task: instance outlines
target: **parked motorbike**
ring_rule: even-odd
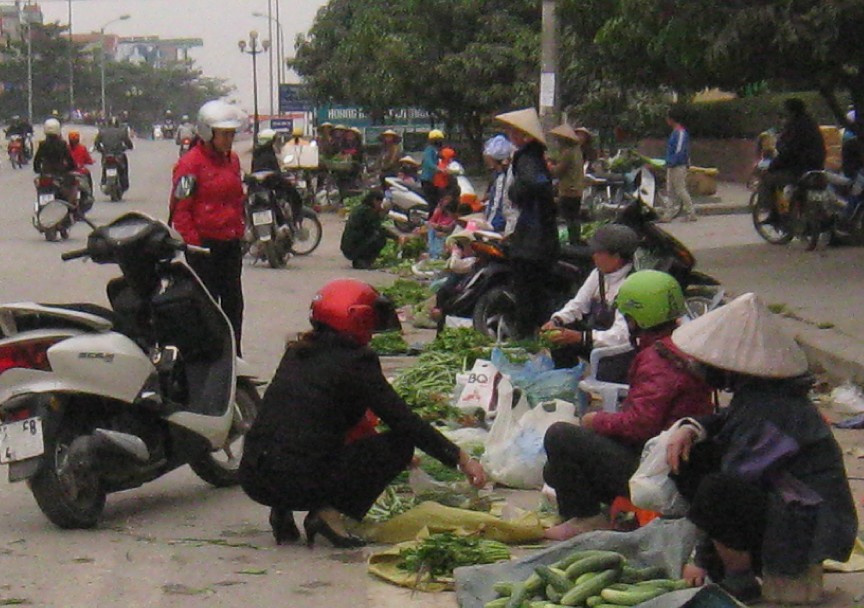
[[[24,142],[23,138],[19,135],[13,135],[10,139],[7,145],[7,151],[10,164],[14,170],[23,167],[27,160],[25,155]]]
[[[307,255],[316,249],[321,240],[322,232],[320,221],[313,210],[303,207],[298,194],[283,177],[280,173],[273,171],[260,171],[249,175],[244,180],[247,186],[246,209],[246,218],[247,230],[245,240],[248,250],[255,260],[266,260],[271,268],[283,268],[291,254]],[[287,198],[280,197],[280,193],[297,197],[293,206]],[[295,217],[294,208],[300,210],[299,217]]]
[[[0,306],[0,463],[9,465],[9,481],[27,481],[39,507],[52,522],[62,528],[89,528],[95,526],[105,505],[107,494],[140,486],[188,463],[201,479],[217,487],[237,484],[243,437],[257,413],[260,401],[250,367],[235,356],[234,335],[229,321],[192,270],[177,255],[190,247],[168,225],[133,211],[91,232],[85,248],[62,254],[64,260],[87,257],[99,264],[117,264],[123,274],[107,284],[111,309],[91,304],[56,304],[17,303]]]
[[[657,164],[647,163],[635,170],[621,174],[614,173],[586,174],[587,186],[583,193],[583,206],[589,216],[595,220],[613,220],[629,203],[628,193],[632,195],[637,187],[646,188],[643,200],[650,201],[650,205],[656,212],[660,222],[669,222],[683,212],[683,201],[674,202],[663,189],[663,167]]]
[[[828,174],[824,171],[809,171],[800,177],[795,183],[776,190],[773,202],[758,196],[750,211],[754,227],[759,235],[771,244],[786,244],[796,237],[805,243],[807,251],[815,249],[823,234],[830,238],[839,213],[844,206],[831,191],[828,186]]]
[[[122,200],[123,192],[120,176],[122,157],[112,154],[106,153],[102,155],[102,169],[103,173],[101,187],[102,192],[108,196],[112,202],[117,202]]]
[[[425,224],[435,204],[426,200],[419,184],[406,182],[397,177],[386,177],[384,181],[386,185],[385,190],[385,207],[396,228],[402,233],[409,233]]]
[[[864,172],[858,172],[854,179],[835,173],[827,172],[826,177],[829,183],[829,192],[834,202],[833,207],[836,211],[835,217],[832,227],[832,241],[847,242],[858,244],[864,244]]]
[[[50,242],[60,239],[65,240],[69,238],[69,231],[76,221],[84,221],[89,224],[84,215],[90,207],[80,207],[77,181],[72,176],[68,177],[46,174],[41,174],[34,179],[34,184],[36,188],[36,197],[32,222],[34,227]]]

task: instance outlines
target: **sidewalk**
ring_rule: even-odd
[[[693,201],[699,215],[714,215],[745,214],[750,212],[748,206],[751,193],[743,183],[718,181],[716,194],[709,196],[694,196]]]

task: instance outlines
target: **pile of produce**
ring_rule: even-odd
[[[365,518],[372,522],[379,523],[387,521],[413,508],[417,503],[413,496],[400,494],[392,484],[386,488],[367,513]]]
[[[421,577],[426,572],[432,580],[442,577],[452,577],[453,570],[458,567],[492,563],[511,559],[509,547],[501,542],[466,536],[459,536],[448,532],[429,535],[414,547],[403,549],[400,553],[399,568],[411,572],[417,572]]]
[[[399,331],[391,331],[373,335],[369,345],[371,349],[380,355],[395,355],[407,353],[409,350],[409,346]]]
[[[464,359],[457,353],[429,351],[421,354],[415,364],[399,373],[393,383],[394,390],[423,418],[431,421],[442,420],[453,417],[459,412],[450,405],[451,393],[455,384],[455,375],[463,370]]]
[[[687,581],[662,578],[667,575],[664,569],[651,567],[641,569],[633,568],[620,553],[600,550],[577,551],[549,566],[538,566],[526,580],[517,582],[503,581],[495,584],[494,588],[500,597],[486,604],[486,608],[554,608],[558,606],[598,608],[611,608],[636,605],[672,591],[689,587]]]
[[[381,290],[382,295],[386,296],[393,302],[396,307],[421,304],[433,295],[430,289],[416,281],[399,278],[391,285]]]

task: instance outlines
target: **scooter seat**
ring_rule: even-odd
[[[100,317],[112,323],[112,326],[117,325],[119,318],[116,312],[108,308],[90,303],[67,303],[63,304],[43,304],[44,306],[84,313]]]

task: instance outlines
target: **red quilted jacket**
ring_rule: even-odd
[[[179,159],[173,170],[173,183],[175,187],[181,176],[194,176],[196,183],[195,191],[191,197],[179,201],[174,198],[172,186],[171,207],[171,223],[188,244],[199,245],[206,240],[224,241],[242,239],[244,232],[244,195],[239,158],[234,152],[227,156],[217,153],[200,142]]]
[[[711,389],[696,371],[695,362],[676,348],[668,334],[651,334],[640,337],[639,349],[628,372],[630,391],[619,412],[613,413],[599,412],[592,422],[592,429],[599,434],[633,445],[640,445],[669,427],[680,418],[701,416],[712,412]]]

